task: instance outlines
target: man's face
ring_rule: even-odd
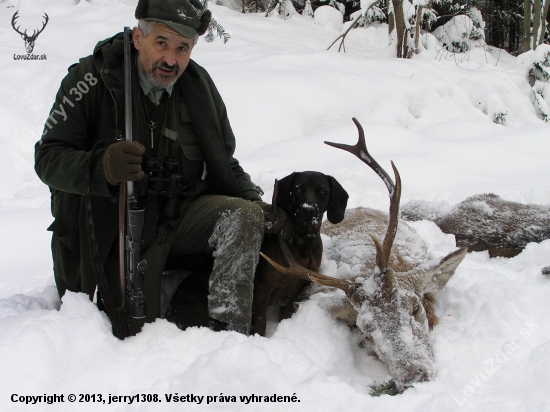
[[[160,23],[155,25],[147,37],[144,37],[140,29],[135,27],[133,31],[134,45],[138,52],[138,66],[157,87],[165,87],[175,83],[187,66],[189,61],[194,44],[194,40],[183,37],[166,25]]]

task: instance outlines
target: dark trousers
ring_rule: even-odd
[[[235,325],[248,326],[251,322],[255,267],[258,262],[263,233],[264,216],[261,208],[252,202],[243,199],[217,195],[204,195],[193,201],[182,216],[172,225],[163,222],[159,223],[155,240],[144,252],[143,257],[148,263],[145,270],[144,289],[146,297],[146,322],[151,322],[160,316],[160,299],[162,275],[168,256],[183,256],[211,252],[214,258],[214,264],[209,283],[208,309],[210,317]],[[117,265],[116,257],[108,262],[109,267]]]

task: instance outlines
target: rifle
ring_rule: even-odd
[[[144,225],[144,209],[139,208],[137,197],[134,191],[134,182],[130,181],[120,185],[119,198],[119,266],[122,301],[121,307],[124,311],[128,304],[130,308],[130,316],[134,319],[145,319],[145,296],[143,288],[144,272],[147,262],[141,258],[141,253],[143,241],[142,236]],[[125,88],[125,139],[132,142],[132,99],[131,95],[132,85],[131,74],[132,70],[131,49],[133,42],[132,30],[128,27],[124,27],[124,66]]]

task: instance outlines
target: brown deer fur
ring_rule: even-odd
[[[445,286],[466,254],[465,248],[453,252],[437,262],[425,262],[405,272],[396,272],[391,265],[392,249],[398,230],[401,183],[399,173],[392,163],[396,183],[367,151],[363,129],[357,120],[353,119],[359,131],[359,140],[355,146],[325,142],[330,145],[352,153],[376,172],[387,187],[390,198],[390,209],[387,230],[381,243],[376,235],[370,234],[376,251],[374,256],[375,268],[369,275],[363,271],[372,264],[365,261],[359,274],[349,279],[339,279],[313,272],[302,267],[294,261],[289,251],[285,251],[285,257],[291,267],[283,267],[274,262],[270,262],[282,272],[300,278],[308,277],[320,285],[343,290],[346,300],[339,291],[328,289],[314,300],[331,313],[345,316],[348,324],[355,323],[364,336],[366,346],[386,364],[398,390],[402,391],[413,384],[432,379],[436,373],[429,332],[437,321],[434,310],[434,293]],[[330,239],[335,244],[362,231],[363,221],[355,218],[355,222],[342,226],[344,233],[339,231],[338,240]],[[339,262],[351,257],[345,246],[341,246],[331,258]]]

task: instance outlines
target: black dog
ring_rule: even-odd
[[[295,172],[279,181],[277,205],[287,213],[290,219],[293,231],[293,235],[289,243],[289,248],[296,262],[313,271],[317,272],[320,266],[323,248],[320,232],[323,216],[326,210],[328,220],[333,224],[339,223],[343,220],[348,198],[348,194],[334,177],[317,172],[309,171],[305,172]],[[265,336],[267,309],[269,305],[281,307],[280,314],[281,320],[290,317],[294,311],[294,303],[303,289],[309,282],[304,280],[284,275],[271,266],[265,259],[261,259],[256,270],[252,327],[252,332]],[[281,250],[277,236],[266,235],[262,244],[262,252],[281,265],[287,266]]]
[[[343,219],[347,203],[348,195],[336,179],[320,172],[295,172],[279,181],[277,205],[287,213],[291,222],[293,234],[289,247],[296,262],[309,269],[318,271],[321,261],[323,248],[320,232],[323,216],[326,210],[328,220],[332,223],[340,223]],[[302,290],[309,282],[285,275],[277,271],[264,259],[260,259],[256,272],[255,281],[252,326],[251,332],[265,336],[267,306],[281,306],[281,320],[290,317],[294,311],[294,303]],[[182,329],[193,326],[209,326],[207,304],[208,280],[212,265],[211,260],[200,269],[196,271],[182,282],[173,297],[166,318]],[[266,235],[262,244],[262,252],[283,266],[287,266],[276,235]]]

